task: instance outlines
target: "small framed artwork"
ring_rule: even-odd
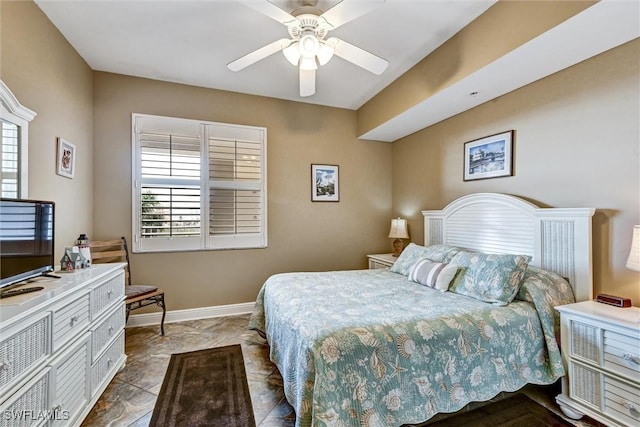
[[[313,202],[339,202],[339,166],[335,165],[329,165],[311,164],[311,186],[312,196],[311,198]]]
[[[75,162],[76,150],[75,145],[64,139],[59,137],[57,140],[57,174],[69,178],[73,178],[75,173]]]
[[[466,181],[508,176],[513,176],[513,140],[514,130],[505,132],[471,141],[464,144],[464,173],[463,180]]]

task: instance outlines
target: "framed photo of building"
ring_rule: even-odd
[[[76,150],[75,145],[62,138],[57,138],[57,167],[56,172],[60,175],[69,178],[73,178],[75,173],[75,162]]]
[[[466,181],[508,176],[513,176],[513,141],[514,131],[510,130],[499,134],[489,136],[468,142],[464,144],[464,173],[463,180]]]
[[[312,195],[311,200],[314,202],[339,202],[339,166],[335,165],[331,165],[311,164],[311,187]]]

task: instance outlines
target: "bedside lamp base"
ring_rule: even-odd
[[[392,246],[393,250],[392,255],[394,257],[398,257],[402,252],[404,248],[404,244],[402,240],[403,239],[395,239],[393,242]]]

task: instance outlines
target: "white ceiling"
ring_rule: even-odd
[[[491,6],[496,0],[388,0],[372,11],[330,32],[330,36],[336,36],[389,61],[390,65],[382,75],[376,76],[338,57],[316,71],[316,95],[303,98],[299,96],[298,71],[278,52],[238,72],[227,70],[228,63],[275,40],[288,36],[286,27],[236,0],[173,0],[169,1],[131,0],[35,0],[37,4],[91,67],[95,70],[349,109],[357,109]],[[550,32],[546,33],[504,58],[449,89],[450,93],[426,101],[362,136],[367,139],[394,140],[632,39],[640,36],[637,0],[603,0]],[[323,10],[333,7],[339,0],[272,0],[288,13],[311,1]],[[472,98],[467,95],[473,90],[480,94]],[[572,54],[577,47],[579,54]]]
[[[230,62],[277,39],[288,37],[287,27],[235,0],[111,1],[65,1],[35,0],[41,9],[87,62],[92,69],[206,87],[352,109],[356,109],[489,7],[495,0],[444,1],[388,0],[373,11],[329,33],[390,61],[389,68],[379,77],[337,57],[317,71],[316,94],[311,97],[299,98],[298,70],[286,61],[282,53],[275,54],[239,72],[232,72],[225,66]],[[296,8],[297,1],[273,1],[289,13]],[[319,0],[318,7],[327,8],[336,3]]]

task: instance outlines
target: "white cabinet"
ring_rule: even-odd
[[[561,314],[561,347],[567,373],[563,383],[563,393],[555,398],[564,413],[571,418],[579,418],[584,414],[611,426],[633,426],[640,425],[640,309],[634,307],[626,308],[618,308],[591,301],[555,307]]]
[[[20,295],[0,300],[0,426],[79,426],[109,383],[125,363],[124,344],[125,311],[124,302],[124,263],[94,265],[88,269],[62,275],[61,279],[39,279],[37,285],[46,288],[38,292]]]
[[[392,257],[394,256],[390,253],[386,254],[375,254],[367,255],[368,259],[368,268],[371,269],[389,268],[394,264],[398,257]]]

